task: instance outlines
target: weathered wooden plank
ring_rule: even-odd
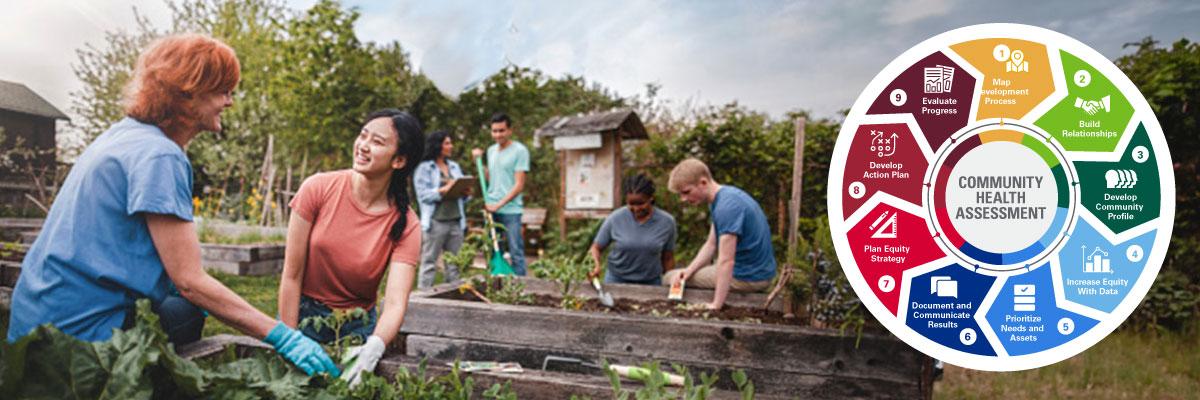
[[[246,261],[258,261],[266,259],[282,258],[284,253],[284,245],[278,245],[274,244],[266,245],[262,244],[254,245],[232,245],[222,244],[202,243],[201,248],[202,258],[206,260],[217,261],[229,261],[233,262]]]
[[[9,287],[4,287],[0,286],[0,309],[5,310],[11,310],[11,301],[12,293],[13,289]]]
[[[283,263],[283,259],[275,259],[252,262],[205,261],[202,262],[206,269],[219,271],[224,273],[242,276],[258,276],[276,274],[281,272]]]
[[[36,240],[40,233],[40,229],[35,230],[19,232],[20,243],[24,245],[32,245]]]
[[[403,329],[404,333],[566,349],[585,348],[604,353],[686,362],[711,363],[737,368],[750,368],[766,366],[783,371],[815,375],[831,375],[906,383],[918,380],[924,356],[889,335],[864,334],[856,348],[856,337],[840,335],[835,331],[804,327],[666,318],[648,316],[600,314],[521,306],[498,305],[429,298],[413,297]]]
[[[224,334],[220,334],[202,339],[198,341],[180,346],[176,350],[177,354],[186,359],[195,359],[207,357],[224,351],[229,346],[237,346],[236,352],[243,357],[255,350],[272,350],[271,346],[261,341],[248,336]]]
[[[558,400],[567,399],[574,395],[598,399],[615,398],[608,379],[604,376],[567,373],[526,369],[520,373],[471,372],[465,374],[475,382],[475,390],[478,395],[493,385],[507,382],[521,400]],[[395,355],[389,355],[378,363],[375,373],[390,378],[403,367],[415,373],[419,364],[419,358]],[[451,368],[444,363],[431,360],[427,365],[427,376],[437,376],[448,374]],[[708,398],[716,400],[741,399],[736,392],[717,390]],[[631,393],[643,386],[634,382],[622,380],[622,390]],[[757,400],[776,400],[784,397],[768,395],[755,395]]]
[[[641,285],[631,284],[605,284],[604,289],[612,293],[615,300],[629,299],[639,301],[661,300],[667,298],[669,288],[664,286]],[[729,292],[725,304],[730,307],[761,308],[766,299],[766,293],[751,293]],[[525,293],[557,296],[560,292],[556,282],[540,279],[518,277],[518,281],[526,285]],[[416,292],[413,296],[440,298],[450,298],[459,286],[456,282],[435,286],[432,290]],[[711,302],[714,291],[707,289],[690,288],[685,291],[684,302],[701,304]],[[596,291],[588,284],[581,282],[572,287],[572,294],[589,299],[598,297]],[[782,304],[772,304],[771,311],[783,312]]]
[[[0,218],[0,229],[14,228],[19,229],[37,229],[42,227],[44,223],[44,218]]]
[[[15,287],[16,282],[21,272],[21,263],[9,261],[0,261],[0,286]]]
[[[475,382],[475,395],[479,396],[494,384],[503,384],[508,382],[521,399],[546,400],[559,400],[568,398],[572,395],[584,395],[595,399],[612,398],[612,390],[606,377],[533,370],[528,370],[518,374],[509,374],[485,372],[463,373]],[[270,350],[269,346],[258,340],[246,336],[230,335],[216,335],[178,348],[178,352],[182,357],[193,360],[209,357],[223,352],[227,347],[232,346],[240,357],[245,357],[255,351]],[[421,360],[396,353],[388,353],[379,363],[374,372],[378,375],[390,379],[403,367],[415,373]],[[426,377],[434,377],[448,374],[452,369],[443,362],[432,361],[427,364]],[[736,393],[718,391],[711,399],[737,399]],[[640,385],[626,382],[622,387],[627,390],[636,390]],[[774,400],[768,396],[758,396],[763,400]]]
[[[450,361],[460,360],[516,362],[528,369],[542,369],[548,356],[573,357],[598,363],[602,358],[616,364],[637,365],[648,360],[621,354],[612,354],[591,352],[586,349],[556,349],[537,346],[525,346],[457,339],[451,339],[419,335],[409,335],[406,344],[408,356]],[[880,398],[909,399],[923,397],[920,386],[916,380],[905,384],[880,380],[829,376],[808,375],[774,370],[767,366],[760,368],[741,368],[753,382],[758,393],[794,396],[819,399]],[[729,368],[722,364],[700,363],[685,363],[694,377],[698,377],[701,373],[716,374],[720,377],[717,383],[719,390],[737,390],[730,375],[736,368]],[[551,363],[549,369],[558,371],[599,374],[598,370],[586,368],[553,368],[561,364]],[[663,363],[662,368],[670,370],[670,363]]]

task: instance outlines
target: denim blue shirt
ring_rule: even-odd
[[[109,340],[114,328],[119,328],[138,298],[148,298],[157,304],[174,289],[151,238],[145,218],[146,213],[170,215],[185,221],[193,220],[191,165],[183,150],[157,127],[125,117],[87,147],[67,176],[38,237],[23,260],[22,272],[14,290],[7,340],[11,342],[27,334],[38,325],[52,323],[61,331],[84,341]]]
[[[442,186],[441,174],[433,159],[422,162],[418,165],[414,174],[413,180],[418,202],[421,226],[423,231],[429,231],[433,215],[438,203],[442,201],[442,195],[436,190]],[[450,177],[456,179],[464,176],[459,165],[453,161],[447,159],[446,162],[448,166]],[[460,215],[460,229],[466,229],[465,211],[464,206],[468,197],[457,198]]]

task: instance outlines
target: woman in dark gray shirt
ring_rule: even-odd
[[[674,252],[676,237],[676,223],[671,215],[654,206],[654,185],[651,179],[642,174],[625,178],[622,185],[626,206],[616,210],[607,217],[597,233],[590,250],[595,266],[588,277],[598,276],[602,273],[601,252],[612,244],[607,260],[607,272],[604,277],[605,283],[620,283],[660,285],[663,273],[675,267]]]

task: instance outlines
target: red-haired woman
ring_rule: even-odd
[[[52,324],[62,331],[85,341],[109,340],[115,328],[129,327],[133,321],[135,300],[148,298],[171,342],[178,344],[198,340],[204,321],[202,308],[232,327],[273,344],[282,355],[309,374],[319,372],[340,373],[318,344],[253,307],[201,269],[199,244],[192,221],[192,168],[184,150],[188,143],[202,131],[221,131],[220,112],[232,105],[231,92],[240,80],[239,61],[229,45],[202,35],[177,35],[158,40],[140,57],[135,75],[126,90],[125,117],[93,141],[78,159],[61,188],[38,237],[23,260],[22,272],[14,291],[7,339],[14,342],[42,324]]]

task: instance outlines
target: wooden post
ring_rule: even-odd
[[[794,159],[792,178],[792,188],[791,199],[789,203],[789,213],[787,242],[788,248],[788,259],[791,260],[798,242],[798,221],[800,214],[801,199],[802,195],[804,151],[806,118],[800,117],[795,122]]]
[[[803,160],[804,150],[806,118],[800,117],[795,120],[794,159],[792,178],[792,188],[791,199],[788,203],[787,242],[787,253],[785,260],[784,270],[780,275],[775,286],[768,297],[763,307],[767,309],[775,298],[787,284],[793,274],[792,269],[798,259],[795,254],[798,243],[798,222],[802,191]],[[785,309],[785,315],[793,315],[792,295],[788,294],[783,297]]]
[[[283,203],[280,208],[284,210],[283,215],[283,220],[285,227],[290,218],[290,202],[295,193],[292,191],[293,167],[289,163],[286,174],[285,187],[282,199]]]
[[[264,189],[262,193],[263,197],[262,211],[259,225],[264,226],[268,225],[268,217],[270,216],[271,204],[273,197],[273,186],[275,178],[275,167],[273,164],[273,135],[269,135],[267,147],[264,158],[264,162],[262,170],[262,180]]]
[[[611,132],[614,140],[613,151],[613,162],[614,166],[613,185],[612,203],[609,210],[614,210],[621,207],[623,193],[621,193],[622,187],[623,173],[621,141],[621,135],[620,130],[616,130]]]
[[[788,268],[794,268],[795,254],[798,243],[798,226],[802,201],[803,174],[804,166],[805,134],[806,118],[800,117],[795,122],[794,154],[791,198],[789,202],[788,251]],[[793,315],[794,307],[793,297],[790,293],[784,297],[784,305],[788,315]],[[789,279],[792,274],[788,274]]]
[[[557,158],[558,158],[560,179],[558,206],[559,233],[558,240],[565,240],[567,227],[565,204],[567,176],[567,170],[565,150],[556,150]]]

